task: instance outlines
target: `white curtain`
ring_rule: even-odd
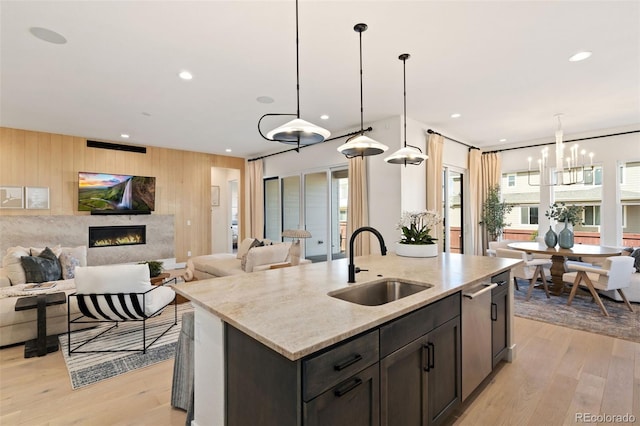
[[[249,184],[249,213],[250,217],[249,224],[249,236],[252,237],[262,239],[264,236],[264,206],[263,173],[263,162],[262,159],[248,162],[247,169],[247,181]]]
[[[482,152],[478,149],[470,149],[468,157],[469,191],[469,198],[470,208],[466,210],[470,212],[470,235],[472,243],[472,253],[466,254],[484,255],[483,244],[483,229],[480,224],[483,200],[482,195],[481,175],[482,177],[481,162]]]
[[[348,166],[348,191],[347,224],[347,239],[350,239],[354,230],[369,224],[368,203],[367,159],[362,157],[349,159]],[[370,254],[370,233],[364,232],[359,235],[354,243],[354,256],[366,255]]]
[[[443,164],[442,159],[444,143],[444,138],[440,135],[432,133],[428,135],[427,146],[427,153],[428,157],[426,167],[426,205],[428,210],[432,210],[441,215],[443,214]],[[441,222],[435,229],[431,230],[432,237],[437,238],[440,251],[444,249],[443,226]]]

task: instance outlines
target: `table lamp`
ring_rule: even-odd
[[[312,236],[310,232],[304,229],[287,229],[282,232],[282,237],[296,239],[292,243],[290,251],[291,265],[299,265],[301,257],[301,253],[300,238],[309,238]]]

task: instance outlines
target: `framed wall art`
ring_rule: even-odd
[[[49,192],[49,187],[26,187],[25,195],[26,201],[26,209],[50,209]]]
[[[23,187],[5,186],[0,186],[0,208],[7,209],[24,209],[24,192]]]

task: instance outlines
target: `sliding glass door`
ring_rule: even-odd
[[[464,253],[463,188],[463,172],[446,167],[443,170],[444,195],[443,198],[443,211],[445,234],[444,250],[453,253]]]
[[[280,178],[264,179],[265,202],[264,206],[265,228],[265,237],[275,241],[281,241],[281,231],[287,229],[305,229],[311,233],[311,237],[302,241],[305,257],[315,262],[337,259],[345,257],[348,184],[348,169],[339,168]]]

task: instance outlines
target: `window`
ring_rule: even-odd
[[[583,217],[584,226],[600,226],[600,205],[592,205],[590,206],[584,206],[584,219]]]
[[[539,211],[538,207],[534,207],[520,206],[521,220],[521,224],[538,225],[538,217]]]
[[[511,212],[506,216],[505,221],[508,225],[503,232],[503,238],[507,239],[530,240],[538,228],[540,195],[540,186],[532,186],[528,184],[528,174],[526,170],[520,172],[512,172],[503,174],[501,181],[501,194],[504,201],[514,206]]]
[[[640,246],[640,161],[622,163],[620,170],[621,174],[619,183],[620,195],[620,202],[622,205],[622,224],[623,230],[622,239],[623,237],[622,245],[632,247]]]
[[[596,167],[592,170],[584,170],[584,185],[602,185],[602,167]]]

